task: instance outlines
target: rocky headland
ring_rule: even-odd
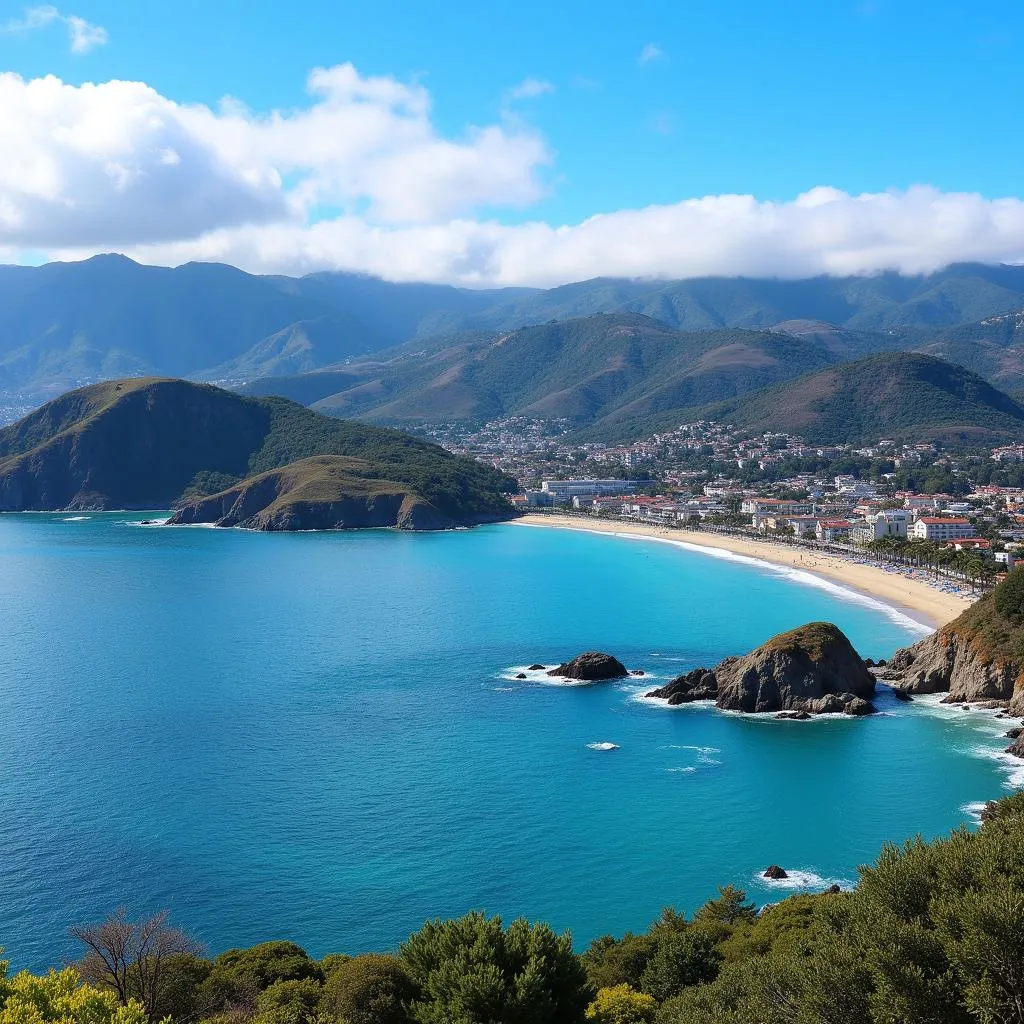
[[[670,705],[713,700],[719,709],[753,713],[776,713],[791,719],[826,713],[869,714],[875,710],[870,702],[875,692],[875,679],[846,636],[833,623],[815,622],[776,636],[745,656],[727,658],[714,668],[695,669],[648,693],[648,697],[664,699]]]
[[[328,417],[281,398],[249,398],[208,385],[178,380],[139,378],[95,384],[60,396],[14,424],[0,429],[0,511],[33,511],[177,508],[171,525],[203,523],[263,530],[308,530],[389,527],[411,530],[440,530],[510,518],[515,513],[504,495],[516,484],[492,468],[397,431]]]
[[[945,694],[944,702],[963,704],[983,704],[1015,716],[1024,714],[1024,567],[1011,570],[1004,581],[951,622],[917,643],[899,651],[876,675],[904,694]],[[1010,751],[1024,756],[1024,747]]]

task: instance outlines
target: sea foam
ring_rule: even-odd
[[[820,891],[825,890],[836,884],[843,890],[849,890],[855,888],[855,882],[841,878],[832,878],[824,877],[812,871],[800,870],[787,870],[787,877],[782,879],[773,879],[765,877],[759,872],[753,879],[754,884],[774,889]]]

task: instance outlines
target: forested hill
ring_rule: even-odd
[[[89,380],[150,373],[231,382],[313,371],[415,340],[446,338],[468,331],[499,332],[607,312],[642,314],[684,332],[729,329],[763,330],[785,322],[815,320],[849,331],[877,332],[898,340],[907,332],[924,344],[921,334],[1024,309],[1024,268],[961,263],[929,275],[907,277],[892,273],[861,277],[826,277],[789,281],[736,278],[711,278],[676,281],[597,279],[550,289],[469,290],[439,285],[392,283],[361,275],[323,272],[300,278],[249,275],[230,266],[195,263],[172,269],[142,266],[120,256],[101,256],[79,263],[0,267],[0,390],[40,394]]]
[[[250,478],[318,456],[329,458],[303,463],[303,471],[276,478],[246,497],[252,516],[283,496],[283,487],[301,487],[301,500],[323,504],[353,498],[364,504],[386,494],[397,511],[404,501],[409,520],[453,526],[502,517],[510,511],[503,495],[515,483],[474,460],[456,457],[437,446],[396,431],[330,418],[281,398],[247,398],[214,387],[175,380],[144,378],[110,382],[72,391],[0,432],[0,510],[87,508],[159,508],[233,489]],[[396,525],[389,522],[351,521],[331,525]],[[278,528],[286,528],[287,515],[281,515]]]
[[[997,443],[1004,440],[1020,440],[1024,433],[1024,407],[976,375],[959,366],[925,354],[887,353],[845,363],[744,398],[707,406],[694,418],[711,418],[757,432],[769,429],[798,433],[814,443],[866,443],[884,436],[907,441],[934,439],[956,442]]]

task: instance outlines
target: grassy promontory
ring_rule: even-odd
[[[84,954],[76,966],[42,978],[25,973],[0,981],[0,1020],[8,1024],[139,1024],[159,1019],[214,1024],[608,1024],[888,1024],[918,1022],[1023,1024],[1024,1004],[1024,793],[987,806],[979,831],[958,830],[945,839],[885,847],[875,864],[862,868],[854,890],[792,896],[758,911],[740,890],[727,886],[689,918],[669,908],[645,933],[596,939],[582,955],[573,951],[570,937],[522,920],[509,924],[474,913],[458,920],[429,922],[392,953],[312,957],[292,942],[269,942],[207,958],[193,941],[159,917],[132,923],[120,912],[101,925],[75,928]]]

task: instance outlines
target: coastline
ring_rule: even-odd
[[[772,565],[801,571],[873,599],[894,608],[931,629],[936,629],[955,618],[973,603],[973,598],[947,593],[925,582],[836,555],[788,547],[765,540],[757,540],[629,522],[622,520],[611,521],[553,514],[526,514],[511,522],[516,525],[558,529],[570,529],[628,537],[653,539],[678,543],[689,547],[722,551]]]

